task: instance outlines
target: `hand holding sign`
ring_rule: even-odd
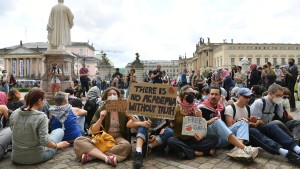
[[[199,141],[200,140],[206,135],[207,131],[207,123],[205,119],[201,117],[187,116],[186,115],[183,119],[182,128],[182,135],[187,135],[194,136],[195,139]]]

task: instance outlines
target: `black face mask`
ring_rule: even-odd
[[[185,93],[188,95],[185,100],[190,104],[193,103],[195,96],[196,95],[192,92],[187,92],[189,93]]]
[[[292,66],[293,65],[295,64],[292,62],[288,62],[288,64]]]

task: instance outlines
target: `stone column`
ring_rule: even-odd
[[[16,61],[16,76],[19,77],[20,77],[20,67],[19,60],[21,59],[17,58]]]
[[[26,58],[23,58],[23,69],[24,67],[23,73],[24,77],[27,77],[27,65]]]
[[[29,74],[30,78],[32,73],[33,75],[33,65],[32,67],[33,63],[33,59],[31,57],[30,60],[30,69]]]

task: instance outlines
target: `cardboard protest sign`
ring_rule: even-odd
[[[128,108],[130,113],[142,116],[154,118],[169,119],[173,120],[175,115],[175,111],[177,92],[177,88],[166,84],[139,83],[132,83],[130,86],[130,91],[128,101]]]
[[[121,112],[125,112],[127,110],[128,104],[127,100],[107,100],[106,103],[105,107],[108,112],[114,111]]]
[[[193,136],[196,131],[201,137],[205,136],[207,132],[207,123],[205,119],[201,117],[187,116],[186,115],[183,119],[182,132],[181,134],[184,135],[188,135]]]

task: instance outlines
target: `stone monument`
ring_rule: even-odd
[[[74,71],[74,60],[75,56],[65,50],[65,45],[71,45],[71,35],[70,30],[73,26],[73,21],[74,17],[71,11],[68,7],[63,4],[64,0],[58,0],[58,4],[53,7],[50,13],[49,20],[47,25],[48,37],[48,48],[44,55],[45,56],[44,63],[45,71],[42,77],[42,81],[41,86],[43,90],[47,92],[47,98],[52,96],[48,94],[51,93],[50,86],[51,78],[48,72],[51,72],[53,64],[57,64],[59,69],[60,68],[62,72],[61,85],[60,90],[63,91],[70,86],[72,80],[76,79]]]
[[[139,58],[140,57],[139,53],[134,54],[136,55],[136,59],[132,62],[131,67],[132,68],[136,69],[135,70],[136,78],[137,82],[143,82],[144,80],[143,73],[144,75],[144,67],[143,62],[142,64]]]
[[[248,59],[245,55],[241,61],[240,62],[240,66],[242,67],[242,71],[240,72],[245,73],[246,73],[246,72],[248,69],[250,64]]]
[[[110,64],[109,60],[106,55],[106,53],[100,53],[102,54],[101,59],[101,60],[97,62],[97,66],[98,70],[97,75],[98,73],[103,81],[103,79],[108,80],[108,79],[110,80],[112,75],[111,72],[113,66]]]

